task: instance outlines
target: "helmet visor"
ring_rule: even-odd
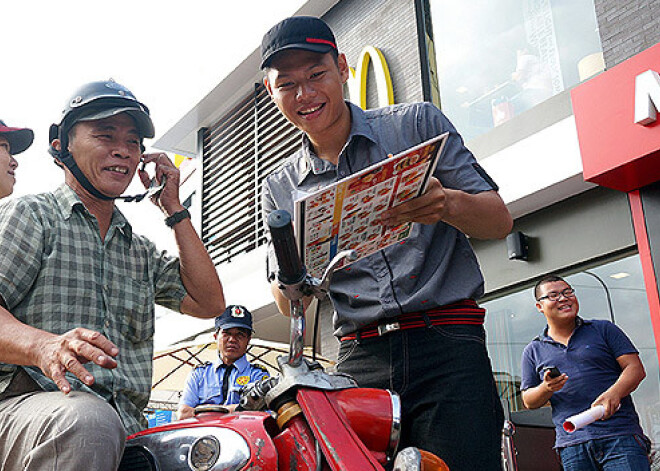
[[[152,120],[146,112],[139,108],[134,106],[118,106],[109,108],[106,107],[101,109],[92,107],[89,111],[83,112],[81,116],[76,119],[76,122],[85,121],[91,121],[98,120],[114,116],[125,112],[134,119],[138,128],[141,137],[146,138],[153,138],[155,135],[155,131]]]

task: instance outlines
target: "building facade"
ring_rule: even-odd
[[[355,71],[345,95],[368,108],[391,102],[431,101],[443,108],[481,164],[495,180],[515,220],[514,235],[506,240],[472,242],[486,279],[486,295],[488,347],[501,394],[508,411],[522,423],[547,423],[547,409],[531,417],[523,411],[518,389],[522,348],[545,326],[544,317],[536,311],[531,287],[539,276],[552,271],[564,275],[577,290],[583,317],[611,319],[629,335],[639,351],[648,376],[633,395],[645,431],[655,444],[660,444],[660,387],[659,382],[660,306],[657,281],[660,277],[660,119],[656,117],[660,106],[660,2],[653,0],[507,0],[464,2],[457,0],[309,0],[298,13],[322,16],[335,31],[339,47]],[[300,135],[279,114],[262,87],[257,50],[155,144],[163,149],[198,158],[201,164],[199,219],[201,236],[220,272],[228,297],[248,306],[255,315],[258,336],[280,340],[287,337],[288,325],[276,311],[266,282],[264,225],[260,218],[260,184],[299,144]],[[321,303],[321,354],[332,358],[338,348],[329,325],[329,304]],[[632,115],[636,100],[647,112],[643,123],[636,123]],[[636,76],[648,71],[643,84],[635,88]]]

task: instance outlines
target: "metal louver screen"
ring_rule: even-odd
[[[202,239],[215,265],[230,261],[234,256],[253,250],[266,242],[261,212],[261,185],[264,178],[280,166],[284,159],[293,153],[300,146],[300,132],[284,118],[270,99],[263,85],[255,84],[254,94],[246,97],[238,105],[210,127],[203,130],[203,183],[202,206]]]

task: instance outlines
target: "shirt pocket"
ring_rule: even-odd
[[[154,304],[154,289],[152,284],[145,281],[127,280],[125,284],[124,294],[119,296],[115,301],[115,311],[117,316],[117,320],[121,325],[121,332],[125,338],[134,343],[143,342],[152,338],[154,334],[155,327]]]
[[[222,392],[221,388],[213,386],[208,386],[210,387],[205,388],[200,392],[198,400],[199,404],[211,403],[220,404],[222,397]]]

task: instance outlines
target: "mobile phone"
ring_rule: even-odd
[[[555,378],[560,376],[561,374],[560,370],[557,367],[553,366],[549,366],[544,369],[550,372],[548,376],[551,378]]]

